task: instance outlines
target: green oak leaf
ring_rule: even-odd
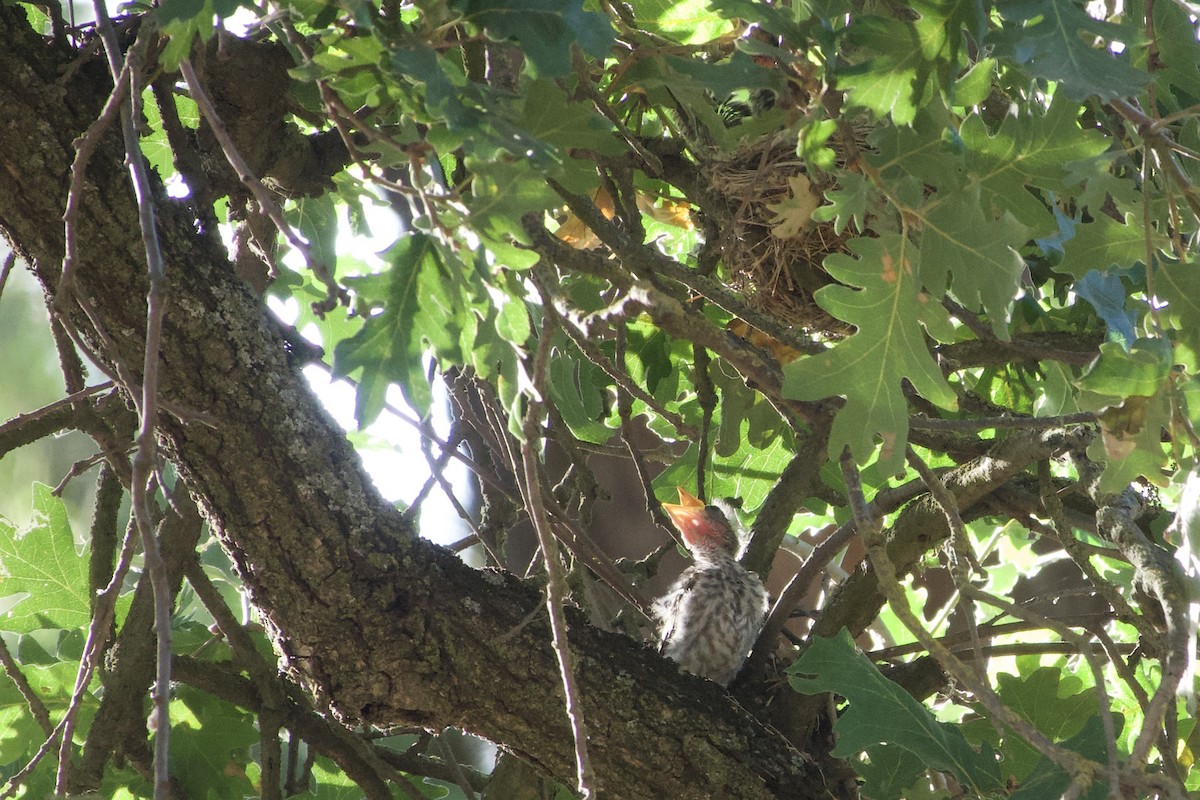
[[[1129,351],[1114,341],[1100,345],[1100,354],[1076,384],[1080,388],[1079,405],[1081,409],[1099,412],[1101,436],[1089,447],[1088,456],[1107,465],[1100,481],[1103,491],[1118,491],[1140,476],[1158,485],[1165,485],[1164,471],[1168,455],[1162,441],[1162,432],[1170,428],[1172,420],[1171,403],[1168,397],[1175,358],[1171,344],[1167,340],[1142,338],[1135,341]]]
[[[545,176],[526,161],[513,161],[503,160],[487,161],[468,159],[468,167],[474,176],[471,195],[467,200],[470,216],[468,223],[497,257],[497,262],[514,269],[521,269],[531,266],[539,258],[535,252],[514,246],[512,242],[527,242],[528,238],[521,221],[523,215],[530,212],[543,212],[558,205],[563,201],[546,184]]]
[[[1140,37],[1137,30],[1093,18],[1071,0],[1009,0],[998,5],[997,10],[1008,25],[986,40],[994,45],[996,55],[1016,63],[1035,76],[1056,82],[1065,94],[1079,101],[1093,95],[1103,100],[1137,94],[1151,79],[1147,73],[1130,65],[1127,60],[1093,44],[1098,39],[1110,43],[1135,44]]]
[[[956,726],[938,721],[932,713],[897,684],[887,679],[855,646],[848,632],[844,628],[833,638],[815,637],[800,659],[786,670],[791,687],[804,694],[831,692],[846,698],[848,704],[833,728],[838,740],[832,754],[846,758],[880,744],[890,744],[904,748],[923,760],[927,767],[950,773],[980,795],[1002,789],[999,767],[991,752],[975,750]]]
[[[723,15],[726,19],[752,21],[759,23],[763,28],[792,41],[802,41],[806,37],[804,21],[811,21],[810,15],[817,12],[808,4],[774,5],[765,3],[760,0],[703,0],[705,5]],[[848,6],[840,13],[849,13]]]
[[[667,335],[660,328],[635,320],[627,325],[627,342],[625,350],[625,369],[633,380],[644,387],[652,394],[657,393],[660,383],[673,374],[670,345]]]
[[[830,275],[847,286],[827,286],[816,293],[817,304],[838,318],[857,326],[855,333],[823,354],[806,357],[784,366],[784,396],[800,400],[815,400],[836,395],[846,397],[846,404],[838,413],[830,436],[830,453],[838,453],[847,445],[861,464],[874,449],[873,436],[880,435],[885,445],[879,459],[883,469],[898,469],[903,462],[908,426],[908,407],[900,383],[907,378],[921,395],[942,408],[956,409],[956,398],[929,352],[920,320],[923,306],[937,301],[919,291],[917,254],[910,243],[896,233],[877,238],[852,240],[848,246],[859,258],[837,253],[826,258],[825,266]]]
[[[1200,43],[1197,39],[1197,22],[1181,7],[1173,3],[1155,3],[1153,9],[1153,20],[1156,44],[1159,54],[1159,59],[1155,66],[1155,79],[1161,83],[1164,90],[1158,97],[1159,102],[1168,105],[1168,110],[1173,112],[1183,109],[1174,102],[1177,93],[1168,90],[1171,85],[1179,88],[1178,96],[1200,97]]]
[[[1099,711],[1095,691],[1084,687],[1078,678],[1055,668],[1040,667],[1020,676],[1004,673],[997,675],[997,692],[1005,703],[1053,741],[1060,742],[1078,734]],[[1007,772],[1023,780],[1040,760],[1040,754],[1020,737],[1007,736],[1000,746]]]
[[[252,747],[260,741],[253,714],[238,708],[211,695],[181,684],[173,690],[170,760],[171,775],[190,797],[202,797],[214,800],[239,800],[255,792],[245,768],[254,762]]]
[[[334,350],[333,374],[337,377],[355,376],[358,381],[355,415],[360,427],[368,426],[384,408],[388,386],[394,383],[399,386],[409,404],[422,415],[427,412],[431,398],[423,360],[424,353],[431,346],[444,356],[455,353],[461,321],[461,287],[451,278],[452,274],[434,240],[426,234],[416,233],[398,240],[384,255],[391,268],[382,274],[347,279],[347,284],[368,304],[380,310],[367,318],[358,332],[350,338],[339,341]]]
[[[650,29],[665,35],[682,44],[702,44],[727,35],[734,29],[730,20],[713,13],[712,5],[706,0],[675,0],[671,2],[630,4],[635,7],[638,19]]]
[[[1031,230],[1031,235],[1041,236],[1056,230],[1055,221],[1042,200],[1030,192],[1031,187],[1067,193],[1075,187],[1067,185],[1069,174],[1064,164],[1097,156],[1108,146],[1099,132],[1082,130],[1077,121],[1079,105],[1056,95],[1044,114],[1033,113],[1004,119],[996,133],[991,133],[981,117],[973,114],[964,121],[959,134],[967,151],[967,167],[979,180],[981,202],[986,212],[999,219],[1006,210]]]
[[[818,222],[833,221],[836,234],[840,234],[850,223],[854,224],[856,230],[863,230],[869,197],[870,183],[864,175],[848,172],[840,176],[837,187],[826,192],[825,197],[829,204],[818,207],[813,213],[813,219]]]
[[[1152,273],[1155,292],[1159,300],[1166,302],[1166,307],[1160,310],[1160,320],[1178,331],[1182,341],[1194,352],[1200,352],[1200,296],[1195,289],[1200,278],[1200,265],[1192,263],[1169,262],[1157,266]]]
[[[869,140],[876,152],[867,156],[868,161],[878,170],[890,177],[894,174],[893,168],[898,168],[919,180],[922,187],[929,186],[944,190],[956,189],[963,186],[966,172],[964,151],[961,145],[947,137],[945,126],[930,115],[922,113],[917,116],[910,128],[884,127],[870,133]]]
[[[1144,226],[1130,214],[1126,214],[1124,224],[1102,214],[1088,223],[1076,223],[1074,236],[1063,243],[1064,257],[1054,268],[1080,279],[1091,270],[1104,271],[1114,266],[1124,268],[1145,260],[1147,245]],[[1161,241],[1161,235],[1151,231],[1151,242],[1155,244]]]
[[[540,139],[563,148],[580,148],[610,155],[625,153],[625,146],[614,137],[612,124],[590,106],[570,101],[567,93],[550,80],[540,79],[533,82],[527,90],[523,113],[520,122],[522,127]]]
[[[1170,344],[1163,339],[1137,339],[1128,352],[1120,343],[1107,342],[1100,344],[1100,354],[1076,383],[1079,388],[1085,391],[1114,398],[1154,395],[1162,389],[1174,363]]]
[[[519,42],[525,55],[538,75],[548,77],[562,77],[571,70],[570,49],[575,43],[585,52],[598,58],[604,56],[613,40],[613,31],[607,17],[601,13],[584,10],[582,0],[454,0],[451,5],[471,22],[484,28],[488,35],[499,40],[513,40]]]
[[[609,440],[615,432],[601,422],[606,412],[605,394],[612,381],[595,365],[575,354],[573,348],[565,351],[555,347],[547,366],[547,390],[556,411],[575,436],[584,441],[601,444]]]
[[[980,209],[978,184],[970,184],[963,189],[940,191],[930,199],[927,212],[922,214],[924,222],[921,238],[921,279],[933,295],[938,296],[944,293],[948,277],[951,290],[962,304],[972,310],[984,309],[992,323],[993,332],[1002,340],[1008,340],[1007,319],[1025,270],[1025,262],[1017,251],[1029,238],[1029,230],[1007,214],[1000,220],[989,219]]]
[[[1044,798],[1064,796],[1072,784],[1072,776],[1046,756],[1042,756],[1039,762],[1021,784],[1010,796],[1010,800],[1040,800]],[[1098,714],[1090,717],[1080,732],[1062,743],[1066,749],[1074,751],[1095,762],[1104,763],[1107,757],[1106,741],[1107,737],[1102,720]],[[1079,794],[1080,800],[1102,800],[1110,796],[1108,781],[1096,780],[1086,792]],[[1114,712],[1113,721],[1118,736],[1123,727],[1124,715]]]
[[[984,58],[975,63],[960,77],[954,82],[953,93],[953,101],[956,106],[972,106],[982,103],[990,93],[996,70],[996,60],[992,58]]]
[[[761,506],[783,470],[795,455],[790,449],[791,442],[786,435],[774,439],[768,446],[758,449],[748,445],[727,459],[712,454],[712,460],[706,473],[708,497],[739,498],[743,512],[751,514]],[[697,477],[696,463],[697,449],[693,444],[681,458],[655,478],[653,485],[657,497],[675,503],[675,486],[695,489]]]
[[[77,551],[63,501],[53,495],[51,487],[35,483],[33,513],[29,525],[19,530],[0,517],[0,590],[5,600],[5,613],[0,618],[0,630],[24,633],[38,629],[73,629],[86,627],[90,620],[88,559]]]
[[[331,195],[327,194],[316,198],[303,197],[298,199],[285,211],[285,219],[297,229],[310,246],[310,253],[315,262],[323,266],[331,276],[336,274],[337,255],[338,215]]]
[[[877,800],[900,800],[913,797],[908,791],[918,779],[926,776],[928,767],[922,759],[912,752],[897,745],[876,745],[865,749],[869,759],[855,763],[855,771],[862,782],[862,795]]]
[[[890,18],[865,15],[855,20],[849,28],[847,42],[850,48],[872,53],[875,57],[839,70],[837,82],[839,87],[847,92],[847,101],[850,105],[868,109],[881,116],[891,116],[896,125],[907,125],[912,122],[926,90],[926,81],[920,79],[927,66],[922,56],[921,42],[916,28],[913,24]]]
[[[1075,283],[1074,289],[1076,296],[1092,305],[1100,319],[1104,321],[1110,333],[1119,335],[1131,347],[1136,336],[1134,328],[1137,322],[1136,317],[1126,309],[1129,293],[1119,275],[1113,273],[1091,270]]]

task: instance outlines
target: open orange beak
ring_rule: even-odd
[[[707,514],[705,504],[682,487],[677,487],[679,498],[679,504],[664,503],[663,508],[686,542],[693,542],[708,535],[712,526]]]

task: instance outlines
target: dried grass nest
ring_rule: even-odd
[[[821,287],[833,282],[821,266],[826,255],[846,251],[845,242],[853,235],[846,229],[836,233],[833,222],[818,222],[806,217],[822,202],[823,193],[835,185],[830,176],[807,171],[804,161],[796,155],[796,135],[783,132],[745,142],[735,151],[717,154],[705,164],[704,173],[713,192],[723,198],[731,216],[721,224],[724,239],[721,243],[730,286],[744,295],[750,304],[790,327],[829,337],[847,336],[853,328],[828,314],[816,304],[812,295]]]

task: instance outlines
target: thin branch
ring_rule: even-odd
[[[443,762],[449,766],[455,778],[454,782],[463,792],[467,798],[474,798],[476,794],[461,764],[455,756],[452,749],[445,739],[446,730],[433,738],[433,744],[438,750]]]
[[[1098,417],[1092,412],[1081,412],[1072,414],[1042,418],[1002,416],[949,420],[939,419],[922,416],[909,417],[909,425],[911,429],[938,431],[969,432],[993,428],[1002,429],[1046,429],[1063,427],[1067,425],[1095,423]]]
[[[856,524],[853,518],[833,530],[813,548],[799,569],[776,599],[757,638],[743,673],[753,674],[764,665],[770,653],[774,652],[775,644],[801,599],[807,595],[813,583],[825,572],[827,565],[846,548],[857,532]],[[920,480],[916,480],[897,488],[880,491],[867,508],[872,515],[881,516],[894,510],[918,495],[925,488]]]
[[[60,309],[65,307],[66,298],[71,295],[77,249],[77,233],[76,229],[85,182],[88,163],[103,134],[117,118],[128,96],[130,79],[130,66],[127,61],[118,70],[112,90],[96,120],[91,123],[86,131],[73,142],[76,152],[71,168],[71,176],[63,218],[64,222],[64,252],[60,279],[54,306]]]
[[[66,781],[65,766],[69,760],[75,718],[86,690],[90,683],[95,670],[99,667],[108,633],[114,621],[116,604],[120,591],[133,559],[137,528],[132,519],[127,527],[118,560],[107,586],[96,596],[92,610],[92,614],[71,699],[59,725],[63,736],[60,746],[59,780]]]
[[[1179,686],[1185,673],[1191,650],[1195,645],[1185,620],[1188,596],[1178,562],[1148,538],[1134,522],[1141,509],[1141,500],[1131,487],[1112,495],[1104,492],[1099,485],[1103,467],[1091,461],[1081,452],[1072,452],[1083,485],[1097,506],[1097,523],[1101,536],[1117,545],[1128,558],[1143,589],[1161,605],[1167,626],[1161,680],[1147,707],[1142,728],[1132,747],[1129,758],[1132,765],[1144,767],[1150,751],[1160,736],[1167,713],[1173,708]]]
[[[16,262],[16,252],[10,250],[0,265],[0,296],[2,296],[4,288]]]
[[[416,429],[424,438],[441,448],[443,452],[450,451],[450,457],[467,466],[481,481],[497,491],[509,495],[511,491],[475,460],[439,436],[428,421],[418,419],[389,402],[385,402],[384,409],[401,421]],[[319,368],[333,378],[333,368],[322,360],[313,360],[310,365]],[[357,388],[357,381],[347,376],[338,376],[337,380],[344,380],[351,386]]]
[[[537,396],[530,398],[523,429],[524,436],[520,449],[527,506],[535,529],[547,572],[546,603],[551,625],[553,648],[557,658],[566,700],[566,710],[574,740],[578,791],[585,798],[593,798],[598,789],[588,754],[587,731],[574,674],[573,659],[569,648],[565,616],[563,612],[566,592],[566,578],[559,558],[557,544],[543,500],[534,443],[538,441],[545,398],[545,374],[550,351],[550,342],[555,322],[553,315],[545,315],[532,370],[532,387]]]
[[[51,722],[48,710],[27,679],[9,650],[2,637],[0,637],[0,663],[3,667],[5,673],[14,683],[29,709],[32,716],[48,740],[53,736],[55,727]]]
[[[987,640],[1009,636],[1018,636],[1032,630],[1042,630],[1043,626],[1027,621],[1021,620],[1014,622],[981,624],[978,629],[980,637]],[[872,651],[867,654],[872,661],[895,661],[914,654],[925,652],[926,648],[918,641],[904,644],[891,646]],[[937,639],[952,652],[969,652],[973,649],[968,631],[959,631],[945,634]],[[1088,629],[1101,628],[1112,619],[1110,614],[1102,615],[1080,615],[1058,620],[1062,624]],[[1114,651],[1120,653],[1123,648],[1126,653],[1133,652],[1136,644],[1114,644]],[[1079,652],[1072,645],[1070,650],[1064,651],[1072,653]],[[993,650],[998,647],[1006,647],[1010,645],[993,645]],[[1044,643],[1048,646],[1056,643]]]
[[[15,448],[52,434],[70,426],[78,404],[92,396],[113,387],[112,382],[104,382],[67,396],[28,413],[20,414],[0,424],[0,456]],[[34,424],[44,421],[44,425]]]
[[[966,592],[966,587],[970,586],[970,568],[981,575],[985,573],[975,556],[970,544],[970,540],[954,497],[941,480],[917,454],[912,448],[907,447],[907,461],[918,474],[945,515],[950,533],[949,541],[951,549],[951,573],[962,603],[961,610],[970,635],[976,661],[975,665],[978,677],[986,680],[987,669],[978,634],[978,628],[975,618],[975,607],[970,593]]]
[[[1108,602],[1118,620],[1134,627],[1149,641],[1157,640],[1158,634],[1144,616],[1136,612],[1117,588],[1099,575],[1089,558],[1096,554],[1074,536],[1067,521],[1062,502],[1052,483],[1048,461],[1043,460],[1038,463],[1038,474],[1042,504],[1050,520],[1055,537],[1064,550],[1068,554],[1101,597]]]
[[[170,625],[171,593],[166,567],[161,555],[150,508],[151,477],[157,457],[156,421],[158,413],[157,386],[162,320],[165,307],[164,287],[165,271],[157,232],[155,207],[147,166],[141,152],[135,119],[141,117],[142,79],[146,49],[158,36],[153,19],[144,20],[135,44],[124,57],[103,0],[95,0],[94,7],[114,83],[127,76],[129,97],[119,105],[127,165],[133,186],[147,266],[148,282],[146,336],[139,408],[140,420],[136,451],[132,463],[132,509],[142,540],[146,570],[150,577],[154,591],[157,646],[157,673],[152,727],[155,733],[154,794],[156,800],[166,800],[170,795],[169,764]],[[65,792],[70,736],[64,735],[57,786],[59,793]],[[133,395],[137,387],[128,384],[127,389]]]
[[[227,161],[237,174],[239,179],[253,194],[259,205],[294,249],[302,255],[308,268],[326,286],[326,297],[321,301],[313,304],[314,313],[320,316],[347,302],[349,298],[346,290],[334,279],[331,266],[316,259],[309,243],[302,238],[285,219],[279,205],[274,196],[253,174],[234,143],[210,98],[205,91],[190,61],[185,58],[180,64],[180,69],[192,97],[221,147]]]

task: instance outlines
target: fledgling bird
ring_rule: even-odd
[[[741,542],[726,512],[714,505],[706,505],[682,488],[678,488],[680,503],[662,505],[681,535],[695,562],[678,579],[667,594],[655,603],[654,610],[660,622],[660,651],[680,664],[683,669],[727,686],[740,670],[762,626],[768,607],[768,597],[761,580],[737,562]]]

